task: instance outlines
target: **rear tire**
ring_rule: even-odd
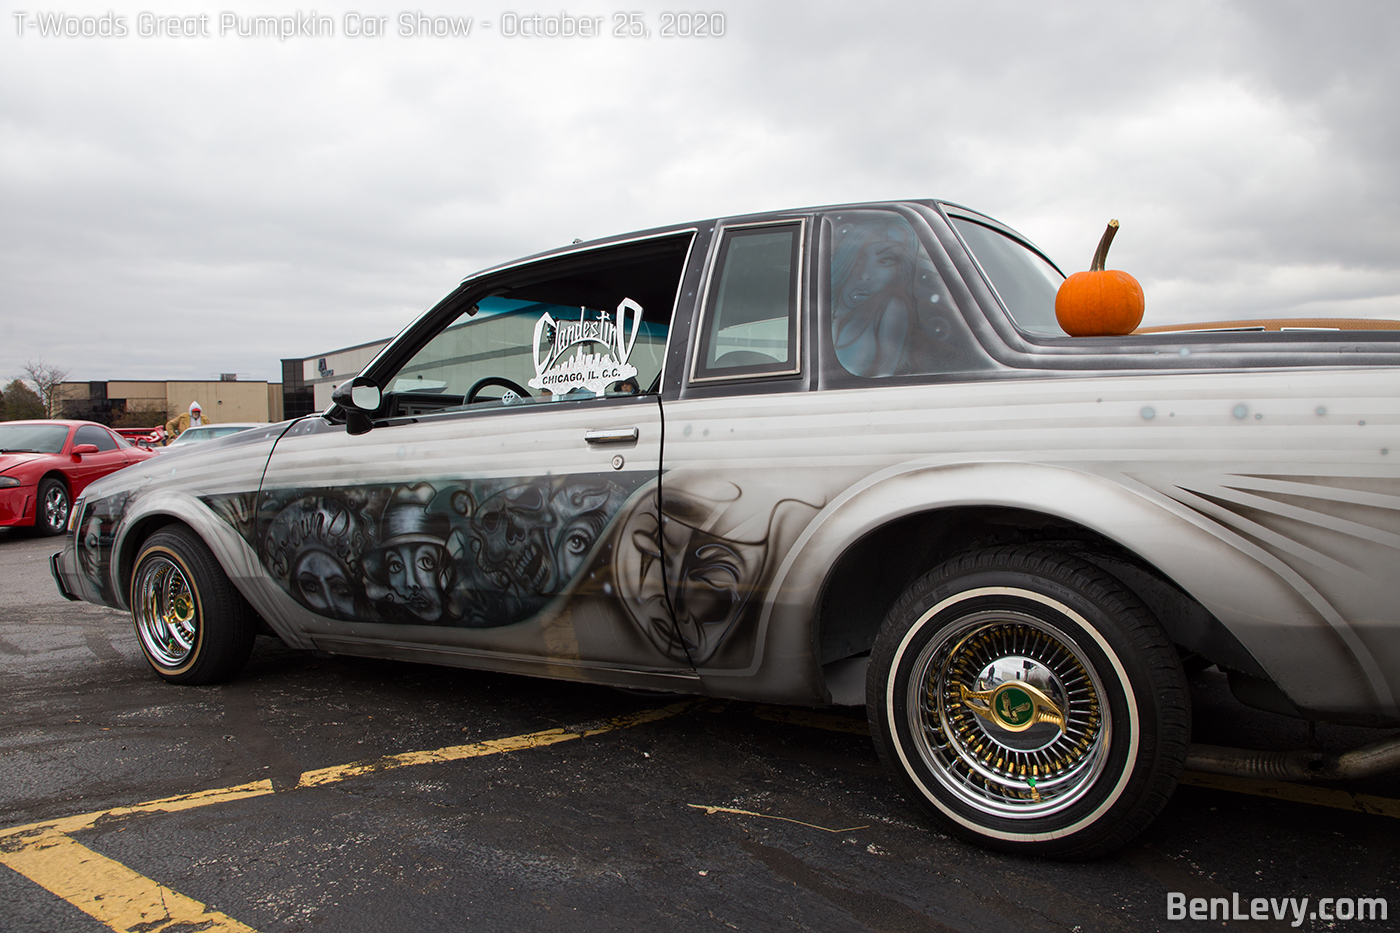
[[[1154,616],[1133,593],[1100,569],[1065,553],[1028,547],[1005,547],[974,552],[952,559],[918,579],[892,607],[873,648],[867,683],[867,711],[879,756],[940,825],[957,836],[997,850],[1065,858],[1092,858],[1113,851],[1141,832],[1164,807],[1184,763],[1190,735],[1190,714],[1185,679],[1178,657]]]
[[[187,528],[171,528],[152,535],[144,544],[137,558],[130,596],[133,619],[143,654],[158,674],[170,683],[193,685],[218,683],[234,676],[245,665],[256,637],[257,615],[237,591],[205,544]]]

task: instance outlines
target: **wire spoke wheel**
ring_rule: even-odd
[[[132,607],[136,626],[144,650],[165,667],[176,668],[185,662],[195,647],[199,632],[199,613],[197,599],[183,570],[169,557],[157,554],[142,564],[141,571],[134,582]]]
[[[1184,762],[1190,731],[1185,679],[1177,656],[1154,616],[1134,594],[1097,567],[1065,553],[1028,547],[1006,547],[973,552],[951,559],[915,581],[891,609],[872,649],[867,685],[867,708],[878,753],[934,819],[955,835],[1000,850],[1069,858],[1097,857],[1122,845],[1143,829],[1166,802]]]
[[[909,683],[910,734],[917,737],[918,752],[944,787],[970,805],[1008,818],[1031,818],[1060,811],[1080,798],[1103,770],[1112,718],[1102,701],[1104,687],[1081,652],[1056,628],[1031,616],[1005,610],[971,613],[962,623],[944,630],[921,651]]]
[[[251,651],[256,633],[257,616],[232,584],[206,545],[189,528],[171,527],[155,533],[141,546],[131,584],[130,601],[133,621],[143,653],[156,672],[167,681],[183,684],[210,684],[230,678],[244,665]]]

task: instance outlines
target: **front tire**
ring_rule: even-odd
[[[67,487],[62,480],[52,477],[47,477],[40,482],[37,491],[37,512],[35,520],[35,527],[39,534],[53,536],[66,532],[71,503]]]
[[[173,528],[153,534],[144,544],[138,556],[132,582],[130,603],[137,635],[145,658],[162,678],[171,683],[193,685],[219,683],[235,675],[245,665],[256,637],[257,617],[249,605],[234,588],[206,545],[188,529]]]
[[[1151,613],[1133,593],[1093,565],[1058,551],[1008,546],[955,557],[917,580],[893,606],[872,650],[867,686],[867,711],[881,760],[901,777],[911,795],[945,828],[961,838],[1004,851],[1068,858],[1093,858],[1118,848],[1145,828],[1167,802],[1185,760],[1191,725],[1185,680],[1176,652]]]

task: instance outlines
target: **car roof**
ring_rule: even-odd
[[[855,202],[780,209],[751,213],[728,215],[626,232],[573,243],[493,265],[467,275],[462,282],[470,281],[492,273],[550,258],[565,256],[575,252],[591,250],[599,247],[684,233],[707,227],[712,228],[722,221],[727,224],[747,224],[792,217],[797,215],[838,210],[869,209],[902,204],[921,204],[927,206],[942,204],[967,210],[958,205],[933,199],[890,199],[865,202]]]
[[[9,425],[23,424],[40,425],[44,424],[53,425],[62,425],[70,427],[89,425],[90,424],[105,428],[106,426],[96,422],[82,420],[66,419],[30,419],[26,420],[17,420],[0,422],[0,424]]]

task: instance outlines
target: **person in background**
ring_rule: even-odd
[[[165,426],[167,437],[165,443],[169,443],[190,427],[196,427],[213,423],[210,419],[202,415],[202,411],[199,402],[195,401],[191,403],[188,411],[167,422]]]

